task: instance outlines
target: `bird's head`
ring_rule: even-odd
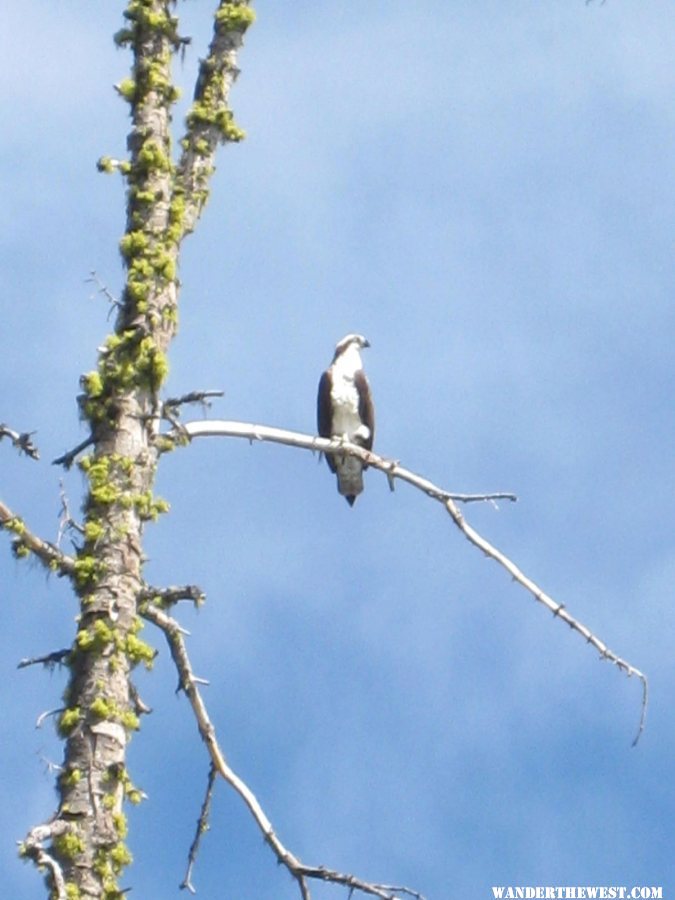
[[[342,338],[336,345],[333,361],[337,360],[342,355],[353,346],[357,351],[371,346],[369,342],[362,334],[351,333]]]

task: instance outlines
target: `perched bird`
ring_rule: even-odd
[[[317,405],[318,433],[325,438],[339,438],[372,450],[374,432],[374,410],[370,387],[363,369],[360,350],[371,346],[366,338],[358,334],[348,334],[337,343],[332,363],[320,378]],[[352,507],[356,498],[363,490],[362,472],[367,466],[363,461],[353,456],[333,452],[325,455],[330,470],[337,475],[338,489]]]

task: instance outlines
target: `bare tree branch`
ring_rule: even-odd
[[[165,416],[168,410],[175,415],[181,405],[188,404],[200,404],[205,407],[210,408],[210,399],[224,396],[224,390],[204,390],[200,391],[192,391],[177,398],[170,398],[165,401],[162,406],[162,411]]]
[[[179,623],[155,606],[146,606],[141,612],[142,616],[162,630],[167,640],[173,660],[178,672],[180,686],[188,698],[194,714],[199,732],[207,748],[213,766],[224,780],[236,791],[245,803],[264,837],[276,856],[279,863],[285,866],[298,884],[303,900],[309,900],[310,895],[306,879],[317,879],[338,884],[387,900],[396,900],[396,892],[404,893],[422,900],[422,895],[408,888],[393,888],[364,881],[353,876],[324,868],[305,865],[282,844],[254,793],[248,786],[230,767],[220,746],[198,686],[198,679],[194,676]],[[187,875],[182,886],[187,887],[191,883]]]
[[[13,549],[16,556],[20,557],[25,556],[32,552],[50,571],[55,571],[60,575],[74,575],[75,559],[63,553],[53,544],[45,541],[30,531],[21,518],[16,515],[0,500],[0,528],[10,532],[15,535],[13,542]]]
[[[644,729],[648,699],[648,681],[643,673],[614,652],[587,627],[569,613],[563,604],[552,599],[509,558],[491,544],[466,522],[456,504],[467,500],[504,498],[515,499],[513,494],[468,495],[452,493],[400,465],[397,461],[382,457],[357,445],[337,439],[328,439],[268,426],[234,421],[214,420],[185,423],[180,430],[191,437],[237,437],[255,441],[266,441],[319,452],[338,451],[360,458],[370,466],[385,473],[393,490],[394,479],[401,479],[444,505],[455,524],[469,541],[501,566],[538,601],[579,634],[600,653],[600,657],[611,662],[629,677],[634,676],[642,683],[642,698],[640,720],[633,747],[637,742]]]
[[[0,423],[0,441],[4,437],[8,437],[19,451],[27,455],[36,460],[39,460],[39,451],[32,441],[32,437],[35,432],[25,432],[21,433],[9,428],[5,423]]]
[[[59,819],[52,822],[34,827],[20,845],[20,855],[26,858],[32,859],[39,868],[46,868],[50,873],[53,889],[52,896],[57,900],[67,900],[66,884],[62,869],[55,859],[44,848],[44,843],[64,835],[71,830],[71,825],[63,819]]]
[[[189,600],[197,607],[201,606],[205,599],[205,594],[197,585],[184,585],[182,586],[171,586],[164,588],[158,588],[151,586],[146,586],[142,591],[139,597],[139,601],[156,605],[164,608],[172,606],[182,600]]]
[[[90,435],[76,446],[76,447],[52,461],[52,465],[61,465],[68,470],[72,467],[74,461],[78,454],[94,443],[94,438]]]
[[[43,665],[52,671],[56,665],[62,665],[67,656],[71,653],[71,648],[66,648],[38,657],[28,658],[24,658],[17,664],[17,668],[23,668],[35,665]]]
[[[210,766],[205,795],[197,822],[196,832],[188,854],[188,864],[185,876],[180,886],[181,889],[186,889],[191,893],[195,895],[196,891],[192,883],[192,872],[196,862],[200,844],[203,836],[209,827],[209,821],[210,811],[215,783],[218,772],[212,761]]]
[[[230,91],[239,72],[237,64],[237,52],[241,48],[246,30],[256,17],[247,0],[234,4],[226,0],[220,0],[214,16],[213,34],[207,56],[201,63],[192,105],[186,117],[187,130],[181,142],[183,150],[177,169],[177,181],[176,190],[185,201],[184,233],[192,232],[206,202],[210,177],[213,171],[216,151],[219,143],[239,142],[245,134],[235,123],[228,103]]]

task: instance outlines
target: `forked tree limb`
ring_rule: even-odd
[[[383,472],[387,477],[392,491],[396,479],[407,482],[444,506],[454,523],[469,541],[501,566],[540,603],[582,637],[600,653],[600,658],[611,662],[629,677],[634,676],[642,683],[642,696],[640,720],[633,746],[637,743],[644,729],[648,700],[648,682],[645,674],[616,654],[586,626],[568,612],[563,604],[557,602],[519,568],[513,561],[484,538],[467,522],[456,503],[479,500],[516,499],[512,494],[494,494],[472,495],[452,493],[436,485],[429,480],[401,466],[398,461],[385,458],[354,444],[336,439],[328,439],[263,425],[225,420],[188,422],[182,425],[180,431],[169,434],[172,440],[201,437],[237,437],[249,440],[269,442],[325,453],[338,451],[360,458],[370,466]]]
[[[35,432],[19,432],[11,428],[4,423],[0,423],[0,441],[4,437],[8,437],[16,448],[22,453],[26,454],[35,460],[39,460],[39,451],[32,441],[32,437]]]
[[[168,643],[171,655],[178,673],[180,686],[190,702],[199,732],[205,744],[215,770],[236,792],[246,804],[258,827],[277,858],[297,882],[303,900],[311,900],[308,879],[320,880],[348,887],[350,892],[357,891],[386,900],[397,900],[398,896],[403,894],[420,900],[424,900],[423,895],[411,889],[367,882],[352,875],[331,870],[321,866],[307,866],[284,846],[252,790],[230,767],[220,746],[199,687],[199,679],[194,675],[185,644],[182,629],[177,621],[155,606],[145,604],[140,611],[142,616],[162,630]],[[194,891],[191,882],[186,878],[183,885]],[[191,857],[190,876],[194,861]]]
[[[55,819],[53,822],[35,826],[20,845],[20,856],[32,859],[38,867],[49,871],[53,884],[53,892],[54,900],[67,900],[67,890],[62,868],[53,856],[44,849],[45,842],[50,841],[65,834],[71,830],[71,824],[62,819]]]

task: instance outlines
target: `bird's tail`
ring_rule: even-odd
[[[348,503],[352,506],[356,498],[363,490],[363,476],[362,478],[363,462],[356,457],[346,456],[336,462],[338,489],[339,493],[347,499]]]

